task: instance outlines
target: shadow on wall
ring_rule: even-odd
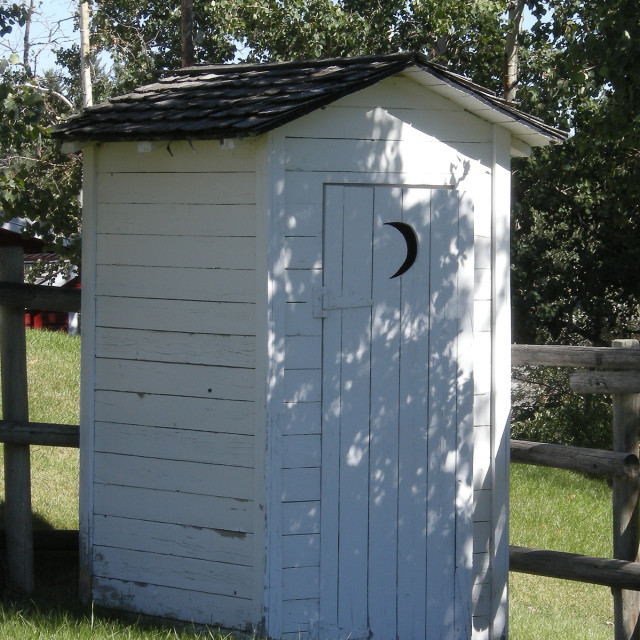
[[[332,157],[329,183],[300,182],[300,203],[320,205],[323,213],[322,252],[307,260],[308,274],[301,278],[295,255],[283,250],[280,267],[285,270],[288,302],[309,301],[312,288],[322,284],[322,366],[320,390],[311,382],[300,383],[284,400],[291,405],[322,402],[321,564],[320,617],[327,628],[349,629],[382,637],[445,637],[452,628],[469,629],[471,614],[473,531],[472,449],[473,427],[472,326],[474,275],[472,205],[461,188],[470,171],[470,161],[449,145],[447,157],[405,158],[420,146],[401,143],[410,127],[384,110],[370,111],[373,123],[372,139],[355,142]],[[420,174],[426,161],[443,178],[439,186],[397,186],[399,175]],[[417,238],[417,259],[401,277],[392,277],[407,259],[407,238],[391,222],[409,226]],[[353,181],[353,172],[373,175],[368,184]],[[447,146],[431,139],[433,149]]]

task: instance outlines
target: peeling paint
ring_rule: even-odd
[[[237,531],[232,531],[220,529],[213,529],[216,533],[223,537],[230,538],[235,538],[242,539],[247,536],[247,532]]]

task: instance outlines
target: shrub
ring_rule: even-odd
[[[512,419],[511,434],[512,438],[532,441],[606,449],[611,449],[612,441],[612,429],[611,400],[609,396],[597,395],[579,395],[570,390],[569,381],[572,370],[555,367],[523,367],[514,367],[512,375]]]

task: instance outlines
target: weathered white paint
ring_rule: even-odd
[[[162,145],[131,162],[127,144],[102,145],[95,165],[97,202],[91,219],[84,222],[93,227],[96,313],[90,359],[96,371],[84,402],[96,410],[88,425],[93,459],[87,473],[94,488],[88,517],[96,534],[86,566],[92,567],[94,601],[149,613],[161,611],[232,624],[240,612],[244,621],[258,621],[261,607],[255,596],[262,572],[255,540],[263,537],[256,514],[256,342],[256,144],[234,150],[224,161],[208,142],[199,146],[206,154],[198,164],[186,156],[187,145],[172,145],[172,157]],[[218,181],[202,169],[221,172]]]
[[[83,154],[83,226],[84,232],[82,236],[83,274],[82,316],[81,369],[82,389],[80,407],[80,472],[79,505],[79,557],[81,569],[79,584],[79,593],[82,603],[87,604],[93,600],[92,579],[93,574],[92,559],[94,512],[94,498],[93,475],[94,466],[95,372],[96,278],[96,229],[97,207],[95,199],[97,176],[97,147],[88,145]]]
[[[222,149],[217,141],[152,143],[150,153],[137,154],[136,143],[114,143],[87,148],[85,282],[87,306],[84,311],[83,476],[89,489],[83,499],[83,563],[96,603],[244,629],[250,623],[274,637],[331,638],[345,637],[454,638],[499,638],[506,627],[506,430],[508,395],[496,393],[508,368],[508,234],[509,150],[525,153],[528,146],[449,99],[446,88],[421,88],[408,72],[351,95],[257,139]],[[383,221],[410,220],[420,236],[418,263],[404,277],[389,280],[405,256],[403,238]],[[373,301],[372,305],[322,311],[322,288]],[[344,422],[335,422],[337,402]]]
[[[322,284],[320,247],[322,236],[321,224],[310,222],[312,211],[317,220],[322,209],[323,185],[330,183],[354,184],[388,183],[436,186],[458,186],[466,196],[478,201],[474,208],[485,218],[491,219],[491,129],[477,122],[473,140],[476,144],[466,146],[475,150],[475,157],[466,158],[461,149],[452,144],[450,150],[424,132],[438,120],[434,113],[417,117],[408,107],[401,112],[405,121],[421,123],[422,131],[388,115],[391,109],[361,109],[355,104],[344,107],[344,102],[362,100],[362,106],[371,105],[367,95],[350,96],[328,108],[328,113],[309,115],[309,129],[304,119],[292,124],[285,132],[296,140],[287,139],[288,167],[285,195],[289,215],[284,243],[289,252],[285,284],[287,292],[287,336],[320,336],[322,329],[321,321],[312,315],[314,289]],[[424,161],[418,169],[419,155],[404,157],[404,164],[395,159],[402,147],[396,144],[383,153],[382,161],[357,159],[357,153],[353,151],[351,171],[339,173],[331,163],[334,137],[351,137],[353,150],[359,147],[358,137],[368,140],[399,140],[411,138],[419,149],[418,137],[426,150],[437,151],[450,162],[443,172],[441,167],[435,172],[423,171]],[[302,341],[287,340],[286,376],[283,382],[288,397],[297,394],[286,407],[288,411],[304,409],[317,420],[319,408],[315,403],[317,378],[303,367],[315,366],[317,354],[312,341],[308,341],[309,353],[306,363],[300,361]],[[473,292],[473,298],[486,303],[474,312],[474,325],[481,323],[485,332],[490,336],[491,290],[490,283]],[[491,229],[484,235],[484,221],[474,230],[475,240],[480,239],[480,265],[491,268]],[[483,398],[475,395],[473,408],[474,424],[481,424],[485,414]],[[309,150],[314,147],[320,159],[320,170],[301,172],[310,160]],[[311,635],[318,614],[310,599],[303,610],[311,617]],[[472,563],[471,546],[469,542],[460,546],[469,570]],[[299,429],[295,420],[287,418],[286,412],[283,416],[283,432]],[[491,380],[491,358],[482,363],[480,376]],[[398,85],[392,88],[396,110],[403,97],[398,98]],[[451,127],[448,131],[453,142],[461,129]],[[307,622],[301,619],[297,628],[304,631]],[[312,400],[307,404],[295,404],[297,400]],[[294,152],[301,150],[305,155],[299,159]],[[482,460],[486,469],[491,468],[491,462]],[[470,492],[467,496],[467,514],[470,507]],[[449,102],[440,101],[439,106],[444,109]],[[377,93],[372,100],[378,100],[377,87],[370,91]],[[336,122],[337,132],[328,123]],[[466,574],[469,582],[472,576],[470,569]],[[470,479],[471,468],[464,471]],[[304,508],[299,509],[300,516],[304,515]],[[340,161],[347,155],[340,152]],[[287,625],[293,620],[289,613]],[[460,442],[462,449],[469,443]],[[463,618],[469,612],[459,612]],[[295,367],[289,364],[290,355]],[[300,220],[294,216],[299,210]]]
[[[494,147],[492,197],[493,223],[493,256],[494,274],[492,291],[494,300],[493,313],[494,340],[493,347],[492,425],[493,495],[491,519],[493,526],[493,543],[491,551],[494,557],[493,578],[491,594],[491,616],[493,623],[493,637],[502,637],[508,633],[508,538],[509,488],[509,434],[511,402],[510,393],[511,368],[510,273],[510,157],[505,146],[510,137],[502,128],[494,126],[493,131]]]
[[[469,454],[459,462],[469,469],[464,475],[458,467],[455,451],[468,445],[468,435],[458,432],[466,424],[471,427],[472,392],[469,366],[461,365],[456,343],[472,331],[460,319],[471,316],[471,285],[458,281],[459,261],[473,265],[471,232],[459,233],[458,193],[442,190],[328,186],[326,190],[325,237],[325,289],[338,296],[372,297],[374,306],[339,309],[325,319],[323,373],[323,412],[322,573],[320,636],[341,637],[462,637],[469,634],[471,593],[461,575],[471,567],[471,554],[464,560],[465,530],[471,535],[470,506],[463,506],[471,495]],[[402,280],[389,280],[404,256],[404,245],[383,222],[396,220],[408,221],[419,235],[419,258]],[[467,604],[461,603],[458,623],[455,604],[467,593]],[[461,518],[456,512],[456,503],[461,505]],[[467,292],[458,292],[461,283]]]

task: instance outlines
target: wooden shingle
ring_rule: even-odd
[[[70,141],[122,141],[127,140],[227,138],[253,136],[262,134],[388,77],[412,67],[422,69],[430,78],[471,98],[479,110],[490,108],[552,142],[562,142],[567,134],[519,110],[488,90],[416,53],[393,54],[279,63],[204,65],[177,70],[172,75],[96,106],[88,108],[57,126],[54,131],[54,136]]]

